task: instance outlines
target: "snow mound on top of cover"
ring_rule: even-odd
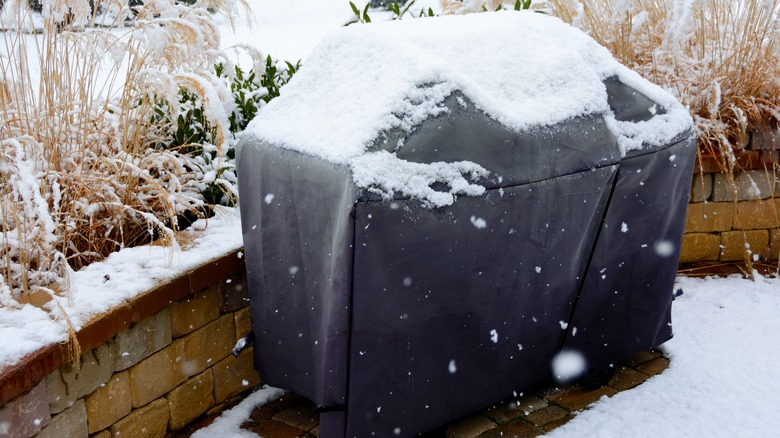
[[[535,126],[549,126],[577,116],[598,113],[604,114],[624,153],[647,144],[662,145],[692,125],[690,116],[673,97],[614,60],[610,53],[585,34],[555,18],[536,13],[506,12],[406,20],[350,26],[331,33],[314,50],[303,67],[281,91],[281,96],[270,103],[250,125],[248,131],[262,141],[316,156],[335,163],[345,163],[369,151],[368,147],[384,132],[399,128],[409,133],[428,117],[448,112],[442,101],[457,89],[481,110],[509,129],[519,132]],[[602,80],[613,75],[664,107],[667,112],[639,125],[615,121],[608,107],[606,89]]]

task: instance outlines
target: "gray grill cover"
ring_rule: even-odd
[[[579,350],[594,367],[661,344],[671,337],[670,307],[695,150],[689,131],[666,145],[634,152],[623,158],[601,115],[584,116],[556,125],[519,133],[508,130],[477,110],[460,107],[452,96],[446,100],[451,113],[429,119],[407,138],[397,157],[416,162],[471,160],[503,178],[480,181],[488,189],[482,197],[460,197],[451,207],[428,209],[411,199],[382,200],[354,186],[349,168],[248,138],[242,141],[238,156],[241,209],[255,339],[255,360],[264,382],[304,395],[324,411],[321,435],[412,436],[504,398],[550,375],[550,360],[563,348]],[[652,102],[613,78],[606,80],[610,104],[619,121],[649,120]],[[473,226],[476,219],[484,219],[486,228]],[[391,132],[382,147],[395,144]]]

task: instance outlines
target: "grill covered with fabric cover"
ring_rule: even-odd
[[[330,35],[318,46],[280,96],[261,111],[237,151],[239,187],[257,366],[265,382],[307,396],[322,410],[320,436],[412,436],[505,398],[550,375],[551,360],[562,350],[579,351],[589,367],[606,364],[667,341],[672,336],[670,314],[673,284],[683,229],[695,149],[689,116],[674,98],[621,65],[589,37],[549,16],[509,12],[353,26]],[[485,34],[500,42],[486,49]]]

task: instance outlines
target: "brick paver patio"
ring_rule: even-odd
[[[522,395],[501,401],[487,409],[476,412],[422,435],[421,438],[451,438],[536,437],[560,426],[572,418],[575,413],[584,409],[602,397],[610,397],[619,392],[629,390],[641,384],[651,377],[662,372],[668,367],[669,361],[659,350],[649,350],[635,355],[616,364],[616,372],[608,384],[597,389],[589,390],[579,385],[558,386],[552,381],[542,382],[527,389]],[[256,409],[242,427],[266,438],[307,438],[318,437],[318,415],[309,401],[293,393],[289,393],[279,399]],[[188,429],[176,434],[172,438],[187,438],[196,430],[210,424],[220,413],[214,413]]]

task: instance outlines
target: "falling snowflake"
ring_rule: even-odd
[[[478,229],[482,229],[486,228],[486,222],[484,219],[476,217],[477,216],[471,216],[470,221],[473,226]]]

